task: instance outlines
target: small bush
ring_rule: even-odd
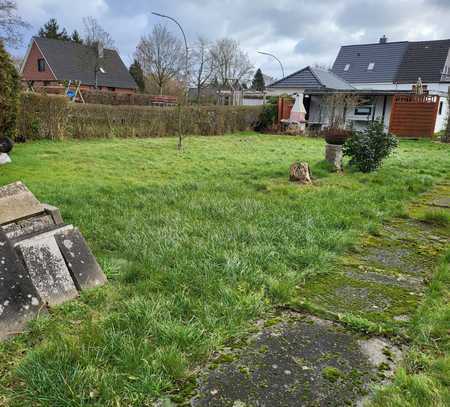
[[[255,126],[255,131],[261,131],[268,130],[272,129],[276,121],[277,117],[277,105],[270,103],[263,106],[263,109]]]
[[[17,115],[20,87],[19,76],[11,60],[9,55],[4,48],[2,41],[0,39],[0,137],[7,137],[12,139],[15,135]]]
[[[346,142],[343,149],[344,155],[350,157],[350,165],[357,167],[361,172],[370,172],[378,169],[381,165],[383,160],[388,157],[393,150],[398,146],[398,140],[394,135],[384,132],[383,124],[377,120],[368,125],[367,129],[360,131],[354,131],[351,136]]]

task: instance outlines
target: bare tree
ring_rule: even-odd
[[[211,79],[215,71],[214,59],[210,51],[210,43],[205,37],[199,37],[191,54],[191,65],[192,81],[197,91],[197,101],[200,101],[201,90]]]
[[[18,47],[22,42],[22,38],[21,29],[28,28],[29,24],[24,21],[21,17],[17,15],[17,7],[16,0],[0,0],[0,40],[6,44],[12,47]]]
[[[335,92],[323,96],[321,103],[321,116],[324,112],[328,120],[328,127],[332,129],[343,129],[347,126],[346,118],[348,110],[356,107],[365,101],[361,96],[351,93],[343,93]]]
[[[172,80],[182,77],[182,73],[185,62],[185,54],[183,46],[180,40],[169,32],[165,25],[157,24],[153,29],[151,33],[146,36],[141,37],[140,41],[137,46],[135,53],[135,57],[140,63],[144,71],[157,85],[162,95],[164,86]]]
[[[229,38],[224,38],[216,41],[210,51],[214,62],[216,75],[217,75],[220,85],[226,85],[230,79],[240,82],[242,80],[250,77],[253,72],[253,66],[250,61],[248,56],[240,47],[238,42]]]
[[[114,48],[114,41],[109,33],[105,31],[94,17],[89,16],[83,18],[84,31],[84,35],[83,39],[85,44],[89,46],[98,46],[99,43],[105,48]]]

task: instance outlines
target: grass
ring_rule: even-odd
[[[66,222],[79,226],[109,278],[109,285],[82,294],[79,299],[55,309],[33,322],[28,333],[0,345],[0,405],[86,406],[149,405],[158,397],[188,387],[197,366],[201,365],[212,351],[251,329],[252,321],[263,316],[276,306],[294,301],[298,296],[298,284],[333,269],[335,257],[356,243],[359,234],[376,229],[382,220],[404,212],[404,205],[450,172],[449,146],[423,141],[405,141],[380,170],[370,175],[349,171],[344,175],[329,173],[323,163],[324,145],[322,140],[282,136],[262,136],[249,133],[230,136],[186,139],[184,152],[177,152],[175,139],[147,139],[41,142],[17,146],[12,155],[13,164],[0,168],[0,185],[22,179],[39,199],[59,207]],[[304,187],[288,182],[289,165],[296,160],[309,162],[316,180],[313,186]]]
[[[397,371],[393,383],[377,391],[371,406],[376,407],[395,407],[446,406],[450,405],[450,338],[448,329],[450,325],[450,250],[439,265],[429,288],[424,302],[418,311],[410,329],[413,341],[402,367]]]
[[[434,225],[443,226],[450,226],[450,212],[443,209],[434,209],[432,210],[427,210],[420,214],[419,219],[424,222],[427,223]]]

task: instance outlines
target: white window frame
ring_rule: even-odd
[[[375,62],[370,62],[368,65],[367,70],[370,71],[374,70],[375,66]]]

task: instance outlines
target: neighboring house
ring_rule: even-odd
[[[353,111],[347,112],[347,120],[357,127],[362,127],[369,121],[376,119],[382,120],[386,129],[391,128],[391,109],[394,101],[401,101],[402,96],[405,100],[420,77],[427,92],[430,96],[428,102],[433,103],[437,109],[429,110],[427,128],[431,128],[436,132],[444,129],[448,106],[447,94],[450,83],[450,40],[411,42],[388,42],[386,37],[382,37],[378,43],[358,45],[342,46],[332,68],[329,72],[352,86],[353,90],[346,90],[339,86],[328,85],[324,88],[319,88],[312,86],[310,77],[302,70],[286,77],[270,85],[268,89],[271,94],[293,93],[301,91],[310,96],[318,98],[320,93],[338,91],[359,94],[366,101],[364,106],[355,107]],[[415,118],[401,117],[404,121],[414,122]],[[326,127],[327,121],[326,117],[321,117],[322,124]],[[317,115],[317,111],[311,110],[309,116]]]
[[[96,89],[116,92],[133,93],[137,91],[137,85],[125,66],[116,50],[95,48],[69,41],[64,41],[44,38],[34,37],[30,43],[20,71],[23,81],[36,86],[49,86],[60,85],[64,82],[71,81],[81,81],[81,89]]]

